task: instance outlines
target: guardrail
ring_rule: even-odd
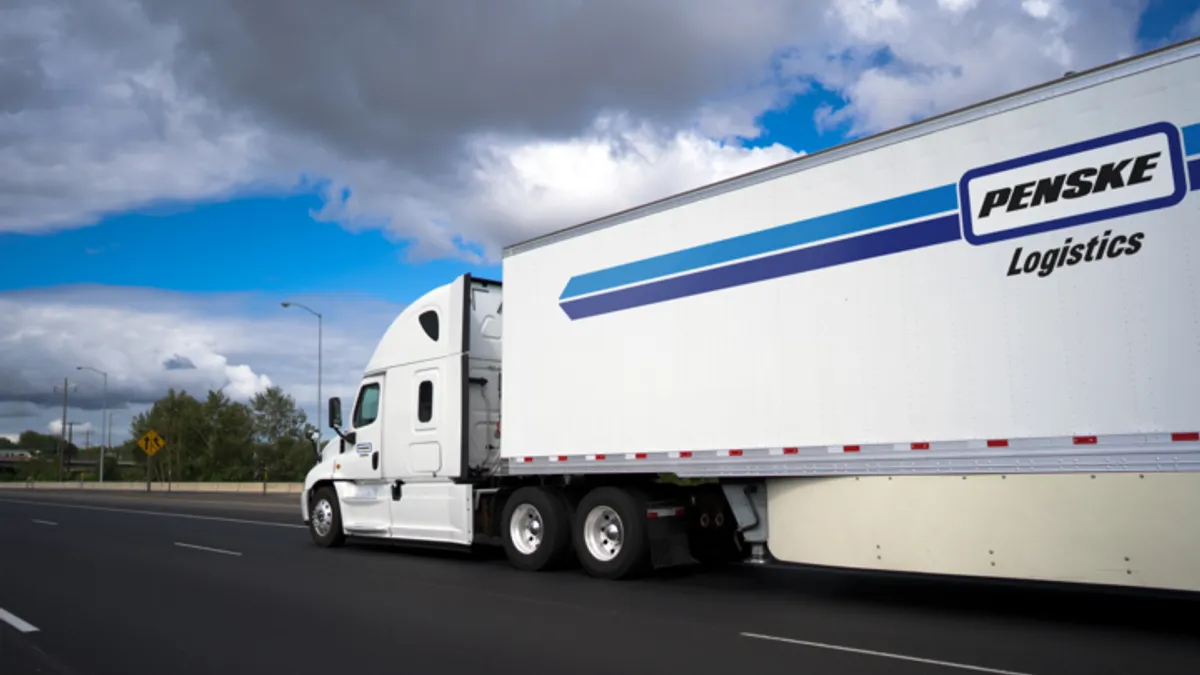
[[[170,483],[150,483],[150,492],[249,493],[266,494],[300,494],[303,489],[303,483],[279,482],[174,482]],[[70,490],[93,491],[134,491],[147,492],[146,482],[107,481],[103,483],[92,481],[44,481],[38,482],[15,481],[11,482],[0,482],[0,490]]]

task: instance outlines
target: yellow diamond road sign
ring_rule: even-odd
[[[151,429],[144,436],[139,439],[138,444],[141,449],[149,456],[153,456],[155,454],[165,446],[165,441],[155,430]]]

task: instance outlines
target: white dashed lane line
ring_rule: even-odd
[[[742,632],[741,637],[784,643],[813,648],[845,652],[911,662],[919,663],[953,669],[998,675],[1030,675],[1022,672],[998,669],[946,661],[922,658],[898,654],[795,639],[759,634]]]
[[[31,519],[31,522],[38,524],[49,526],[57,526],[57,522],[47,520],[39,519]]]
[[[0,499],[0,503],[23,504],[101,512],[121,513],[160,517],[175,518],[251,525],[292,529],[308,529],[305,524],[255,520],[173,512],[164,512],[125,508],[96,506],[18,499]]]
[[[0,620],[23,633],[37,632],[38,628],[0,607]]]
[[[207,552],[233,556],[240,556],[243,554],[239,552],[215,548],[179,542],[175,542],[174,546],[190,549]]]

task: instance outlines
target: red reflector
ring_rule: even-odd
[[[783,454],[787,455],[791,455],[798,454],[799,449],[795,447],[783,448]]]
[[[921,442],[917,443],[911,443],[911,450],[927,450],[930,448],[930,444],[926,442]]]
[[[679,454],[681,459],[682,458],[688,458],[692,457],[693,453],[690,451],[681,451]]]
[[[646,453],[636,453],[635,455],[635,459],[640,460],[648,458]]]
[[[558,456],[557,461],[561,462],[565,462],[568,460],[567,456]]]
[[[686,509],[681,507],[675,509],[674,514],[677,516],[681,516],[685,515],[686,511]]]
[[[737,449],[733,450],[730,450],[729,453],[730,456],[742,456],[743,454],[743,450]]]
[[[648,519],[657,519],[659,516],[657,512],[653,510],[649,510],[646,515]]]
[[[859,452],[861,448],[857,445],[847,445],[843,447],[843,452]]]
[[[602,454],[599,454],[594,457],[598,461],[602,461],[606,459],[606,455]]]
[[[1097,443],[1097,437],[1093,436],[1078,436],[1073,438],[1073,443],[1076,445],[1091,445]]]
[[[1188,433],[1176,433],[1172,434],[1172,442],[1196,442],[1200,441],[1200,432],[1192,432]]]
[[[993,439],[987,441],[987,446],[991,448],[998,447],[1008,447],[1008,440],[1004,439]]]

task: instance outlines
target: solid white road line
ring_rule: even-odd
[[[25,504],[94,511],[136,514],[154,516],[244,524],[286,528],[307,529],[307,525],[299,524],[252,520],[181,513],[161,512],[111,507],[106,507],[42,501],[5,499],[0,499],[0,503]]]
[[[234,556],[241,556],[243,553],[238,552],[214,548],[179,542],[174,542],[175,546],[208,552]]]
[[[39,629],[18,617],[0,608],[0,620],[8,624],[23,633],[37,632]]]
[[[52,526],[56,526],[57,524],[56,522],[47,520],[37,519],[31,519],[31,522],[44,525]]]
[[[741,636],[749,638],[787,643],[815,648],[847,652],[919,663],[963,670],[1000,675],[1029,675],[1028,673],[990,668],[952,662],[921,658],[897,654],[794,639],[789,638],[742,632]]]

